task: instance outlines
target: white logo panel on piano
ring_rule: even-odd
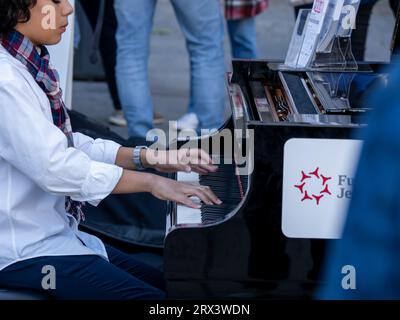
[[[351,198],[353,181],[363,141],[357,140],[323,139],[301,139],[295,138],[287,141],[284,148],[283,188],[282,211],[282,231],[288,238],[314,238],[331,239],[340,238],[344,224],[349,203]]]

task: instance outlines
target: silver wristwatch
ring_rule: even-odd
[[[147,151],[148,147],[144,146],[136,146],[133,151],[133,163],[134,165],[136,170],[145,170],[145,169],[141,161],[141,150],[146,149]]]

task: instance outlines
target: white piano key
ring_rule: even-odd
[[[187,182],[197,184],[199,184],[199,174],[193,171],[189,173],[183,172],[178,172],[177,175],[177,180],[180,182]]]
[[[180,205],[177,205],[176,218],[177,216],[177,224],[201,224],[201,209],[195,209]],[[178,172],[177,177],[178,182],[184,182],[199,185],[199,174],[192,172],[188,173],[182,172]],[[199,200],[198,198],[193,200]]]
[[[177,205],[177,224],[200,224],[201,222],[201,210],[199,209],[195,209],[180,205]]]

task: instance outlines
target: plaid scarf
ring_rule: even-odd
[[[267,9],[268,5],[268,0],[225,0],[225,13],[226,19],[230,20],[241,19],[249,18],[257,15]]]
[[[50,56],[46,47],[44,46],[35,47],[29,39],[17,31],[13,30],[7,34],[0,37],[0,43],[11,55],[22,63],[28,70],[37,83],[47,96],[49,100],[52,113],[53,123],[66,135],[68,143],[68,147],[74,147],[71,123],[66,108],[62,99],[62,91],[60,85],[58,72],[52,67],[49,61]],[[65,198],[66,211],[75,217],[78,223],[85,218],[82,209],[83,203],[74,201],[69,197]]]

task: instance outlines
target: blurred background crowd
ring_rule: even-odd
[[[169,121],[177,121],[176,129],[218,128],[230,114],[225,96],[224,73],[231,68],[231,58],[281,60],[285,58],[295,21],[295,16],[300,8],[310,8],[310,0],[228,0],[224,1],[212,0],[191,1],[167,0],[104,0],[104,9],[100,0],[78,0],[75,39],[74,97],[73,108],[102,122],[111,125],[114,131],[126,138],[145,137],[147,131],[155,126],[167,130]],[[357,59],[371,61],[390,61],[389,49],[395,21],[393,11],[399,0],[362,0],[353,48]]]

